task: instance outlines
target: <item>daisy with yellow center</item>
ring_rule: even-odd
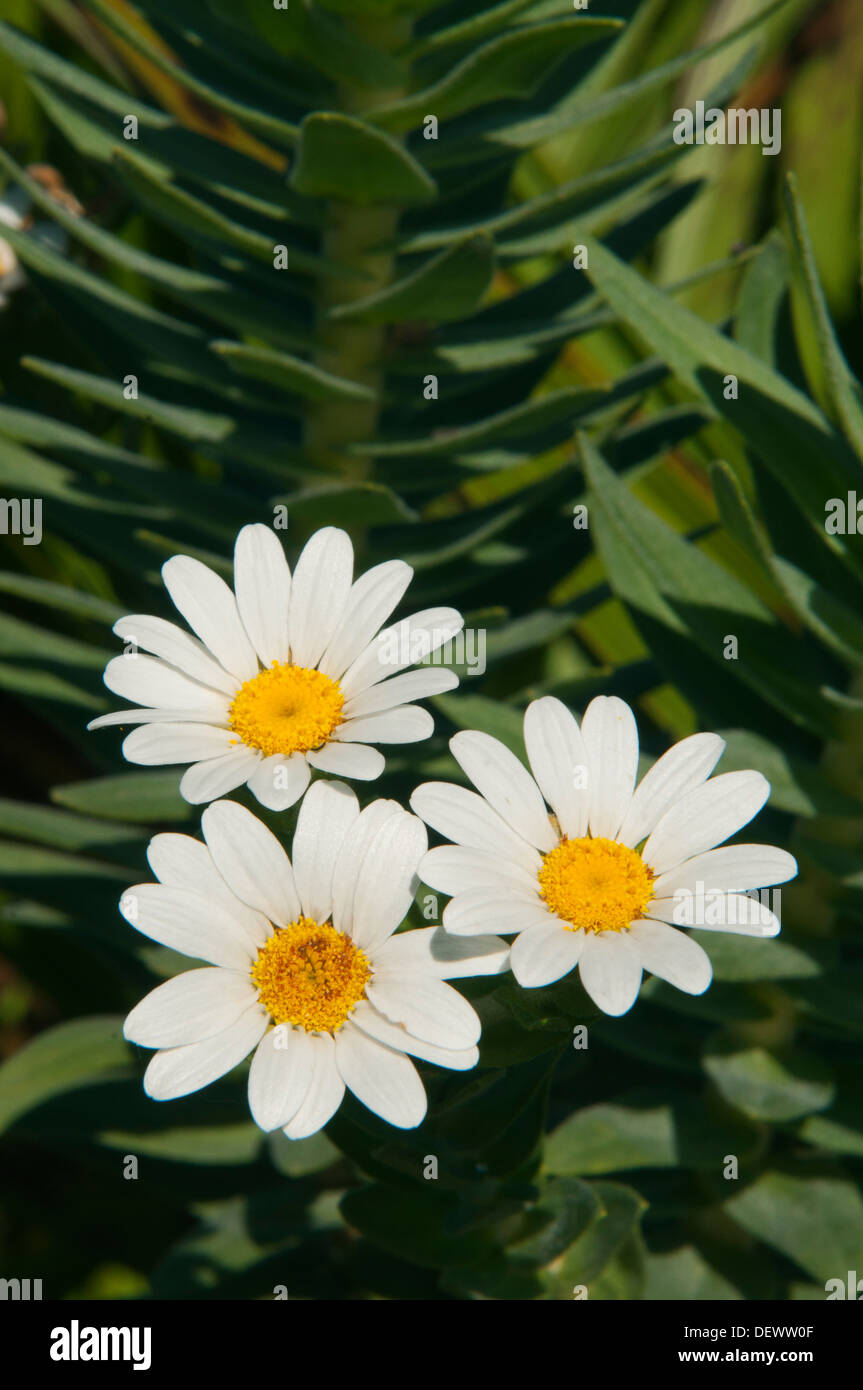
[[[374,744],[405,743],[427,738],[434,727],[429,712],[412,701],[455,688],[459,679],[441,665],[407,669],[445,645],[464,625],[454,608],[429,609],[380,630],[404,595],[413,573],[401,560],[379,564],[353,581],[353,551],[348,533],[328,526],[308,539],[292,575],[277,535],[265,525],[248,525],[239,532],[235,546],[233,591],[212,569],[188,556],[175,556],[162,567],[163,580],[173,602],[194,636],[178,625],[148,614],[125,617],[113,627],[128,649],[107,665],[103,679],[109,690],[139,706],[98,717],[88,727],[140,724],[122,743],[126,759],[144,765],[189,763],[180,783],[181,795],[194,804],[209,802],[244,784],[269,810],[284,810],[304,795],[312,770],[363,780],[374,780],[384,769],[384,758]]]
[[[146,996],[127,1017],[123,1034],[134,1043],[157,1050],[144,1075],[145,1091],[157,1101],[186,1095],[220,1078],[253,1053],[247,1089],[252,1117],[265,1132],[279,1128],[292,1140],[310,1136],[331,1120],[347,1088],[369,1108],[396,1127],[411,1128],[423,1121],[427,1096],[411,1057],[461,1071],[476,1065],[480,1022],[472,1006],[446,981],[460,976],[494,974],[506,969],[509,948],[496,935],[455,939],[436,927],[396,933],[418,889],[417,866],[428,844],[424,824],[391,801],[377,800],[360,813],[356,796],[343,782],[317,782],[300,807],[291,856],[252,813],[232,801],[215,801],[202,815],[205,844],[183,834],[158,834],[149,845],[148,859],[158,881],[129,889],[120,905],[128,921],[151,939],[210,964],[173,977]]]
[[[527,706],[523,736],[531,771],[501,742],[481,732],[460,732],[450,742],[451,751],[476,791],[445,783],[423,783],[410,799],[414,811],[451,844],[430,849],[419,869],[425,884],[452,897],[443,914],[444,929],[452,935],[515,934],[509,961],[517,981],[526,988],[548,985],[578,967],[583,986],[601,1011],[618,1016],[633,1006],[646,970],[692,995],[705,991],[713,973],[704,947],[676,928],[682,926],[768,937],[780,930],[776,916],[746,893],[791,879],[798,869],[792,855],[765,845],[737,844],[720,847],[762,809],[771,788],[756,770],[710,776],[725,746],[720,737],[706,733],[687,737],[663,754],[637,785],[639,746],[634,714],[624,700],[602,696],[590,702],[581,724],[559,700],[547,696]]]

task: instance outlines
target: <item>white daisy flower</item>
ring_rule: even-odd
[[[765,845],[739,844],[717,849],[756,815],[769,796],[770,785],[758,771],[740,771],[709,777],[726,745],[717,735],[706,733],[684,738],[659,759],[636,787],[639,736],[631,708],[619,698],[601,696],[589,704],[581,726],[562,702],[549,696],[530,703],[524,717],[524,737],[532,778],[518,758],[496,739],[479,732],[460,732],[450,741],[451,750],[477,792],[443,782],[418,786],[410,802],[417,815],[454,844],[431,849],[419,867],[423,882],[452,897],[443,914],[443,926],[451,934],[519,933],[511,948],[510,967],[521,986],[544,986],[561,978],[578,965],[583,986],[600,1010],[620,1016],[635,1003],[644,969],[691,995],[704,992],[713,974],[704,949],[676,925],[770,937],[780,930],[776,915],[746,892],[791,879],[798,867],[788,852]]]
[[[237,536],[234,555],[234,590],[201,561],[182,555],[167,560],[161,572],[170,597],[195,636],[161,618],[144,615],[124,616],[113,629],[131,648],[106,666],[104,682],[112,692],[144,708],[116,712],[94,719],[88,727],[140,724],[122,743],[128,761],[148,765],[189,763],[180,783],[180,792],[191,804],[207,803],[244,784],[270,810],[285,810],[304,794],[313,769],[343,777],[372,781],[384,771],[384,756],[371,744],[406,743],[428,738],[434,728],[430,713],[412,701],[449,690],[459,684],[456,674],[439,666],[405,670],[436,651],[462,629],[463,617],[453,608],[430,608],[379,631],[408,588],[413,569],[399,559],[379,564],[353,582],[353,549],[346,531],[328,527],[314,533],[303,548],[292,575],[279,540],[271,529],[261,524],[244,526]]]
[[[344,783],[321,781],[312,787],[300,807],[291,860],[273,834],[248,810],[228,800],[209,805],[201,818],[206,844],[180,833],[159,834],[151,841],[147,857],[159,882],[141,884],[125,893],[120,910],[134,927],[155,941],[211,964],[174,977],[149,993],[127,1016],[123,1035],[132,1042],[158,1050],[145,1071],[144,1088],[153,1099],[166,1100],[192,1093],[231,1071],[253,1050],[247,1093],[253,1119],[265,1132],[281,1128],[292,1140],[310,1136],[327,1124],[341,1103],[346,1087],[367,1107],[400,1129],[418,1126],[426,1113],[426,1092],[410,1056],[456,1070],[471,1069],[478,1061],[479,1018],[470,1004],[445,981],[460,976],[494,974],[506,969],[508,946],[497,937],[454,940],[437,926],[393,935],[411,906],[418,883],[416,868],[428,844],[424,824],[392,801],[378,799],[360,813],[356,796]]]

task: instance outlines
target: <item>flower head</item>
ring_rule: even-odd
[[[131,924],[153,940],[210,964],[178,975],[154,989],[129,1013],[123,1032],[130,1041],[158,1050],[146,1069],[144,1087],[153,1099],[170,1099],[193,1092],[226,1074],[254,1050],[248,1081],[249,1104],[254,1121],[267,1132],[281,1127],[292,1140],[312,1135],[331,1119],[348,1088],[369,1108],[397,1127],[411,1128],[423,1121],[426,1093],[410,1056],[460,1071],[476,1065],[480,1022],[472,1006],[445,981],[458,976],[493,974],[506,968],[508,947],[495,936],[456,940],[434,926],[393,935],[408,911],[418,884],[415,870],[428,844],[424,824],[391,801],[375,800],[361,814],[353,791],[341,782],[320,782],[310,789],[301,806],[290,859],[274,835],[248,810],[228,800],[209,805],[201,819],[206,844],[180,833],[159,834],[149,843],[148,858],[158,882],[139,885],[125,893],[120,909]]]
[[[431,849],[419,867],[423,881],[452,897],[443,914],[444,927],[451,934],[517,933],[509,961],[518,983],[529,988],[553,983],[578,966],[583,987],[602,1011],[618,1016],[633,1006],[645,969],[687,993],[700,994],[713,976],[707,952],[678,925],[770,937],[780,930],[776,915],[746,893],[793,878],[798,865],[788,852],[763,845],[741,843],[717,849],[757,814],[769,796],[769,784],[757,770],[711,775],[725,745],[720,737],[705,732],[683,739],[662,756],[637,785],[638,731],[631,708],[617,697],[597,697],[587,708],[581,726],[561,701],[547,696],[527,706],[523,736],[533,777],[501,742],[481,732],[461,732],[450,741],[451,750],[477,792],[441,782],[418,786],[410,804],[427,823],[454,844]]]
[[[462,616],[452,608],[428,609],[379,632],[413,577],[411,567],[398,560],[379,564],[353,582],[353,551],[349,535],[340,529],[326,527],[311,535],[291,573],[277,535],[265,525],[248,525],[238,533],[234,556],[234,590],[201,561],[177,555],[165,563],[161,572],[172,601],[195,635],[161,618],[144,615],[124,617],[113,627],[131,649],[107,664],[103,680],[110,690],[140,706],[96,718],[89,726],[141,724],[123,742],[124,757],[137,764],[190,764],[179,785],[183,797],[195,804],[211,801],[244,784],[270,809],[283,810],[299,800],[309,783],[311,769],[360,780],[378,778],[386,763],[374,744],[414,742],[428,737],[434,727],[430,713],[412,701],[454,688],[459,679],[442,666],[405,670],[446,644],[464,626]]]

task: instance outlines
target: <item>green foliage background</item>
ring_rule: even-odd
[[[854,0],[593,0],[586,15],[557,0],[325,0],[276,11],[268,0],[7,0],[0,30],[1,178],[23,186],[70,237],[66,256],[25,232],[7,234],[31,281],[0,316],[0,481],[4,497],[42,497],[46,537],[38,548],[2,536],[0,666],[7,792],[1,802],[0,1046],[0,1276],[42,1277],[45,1297],[257,1297],[364,1298],[568,1298],[579,1284],[595,1299],[824,1298],[824,1281],[863,1267],[861,1036],[863,869],[863,545],[824,529],[825,501],[863,486],[859,207],[863,18]],[[86,721],[112,704],[101,683],[113,619],[127,611],[169,612],[158,566],[180,550],[226,573],[237,526],[271,518],[278,502],[289,504],[288,556],[322,523],[349,527],[363,566],[398,555],[416,566],[411,604],[453,603],[488,634],[488,672],[436,701],[436,738],[395,756],[369,794],[403,798],[427,776],[458,777],[445,743],[454,728],[485,728],[520,752],[521,710],[532,697],[554,692],[579,712],[595,692],[616,692],[636,705],[646,765],[676,738],[703,727],[727,737],[721,769],[760,767],[774,787],[754,837],[789,846],[801,860],[801,879],[782,893],[783,935],[767,942],[702,934],[717,981],[695,1000],[652,980],[624,1019],[595,1018],[577,985],[522,992],[507,978],[465,985],[484,1018],[481,1069],[455,1077],[426,1067],[432,1115],[419,1131],[401,1135],[348,1102],[323,1136],[297,1144],[261,1135],[246,1115],[242,1073],[190,1099],[160,1107],[142,1096],[143,1061],[120,1040],[122,1013],[178,961],[129,932],[115,909],[155,830],[198,821],[177,793],[178,773],[124,768],[116,736],[84,734]],[[670,113],[699,99],[783,109],[783,152],[674,146]],[[86,211],[65,213],[25,171],[43,162],[56,166]],[[572,1025],[589,1022],[590,1049],[572,1049]],[[589,271],[572,270],[573,244],[589,246]],[[573,505],[588,501],[590,529],[573,528]],[[290,271],[273,271],[273,246],[288,247]],[[427,373],[440,377],[439,401],[422,396]],[[127,1154],[139,1156],[139,1180],[122,1178]],[[427,1154],[439,1156],[439,1180],[422,1178]],[[425,115],[439,117],[439,139],[422,138]],[[122,139],[127,114],[139,117],[138,140]],[[739,400],[724,399],[726,374],[739,377]],[[723,659],[726,635],[739,638],[739,659]],[[137,401],[122,395],[128,373],[141,383]],[[291,816],[270,819],[289,843]]]

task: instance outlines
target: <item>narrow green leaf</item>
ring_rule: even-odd
[[[5,1129],[41,1104],[77,1087],[115,1080],[131,1074],[130,1050],[121,1035],[122,1019],[119,1015],[79,1019],[60,1024],[36,1037],[7,1060],[0,1069],[0,1129]]]
[[[795,178],[792,173],[787,179],[784,190],[785,207],[789,222],[794,267],[800,279],[815,323],[819,353],[825,374],[826,385],[832,410],[861,461],[863,461],[863,393],[844,356],[835,331],[820,282]]]
[[[315,364],[298,357],[264,348],[225,340],[215,340],[210,345],[212,350],[237,371],[314,401],[325,401],[375,400],[375,392],[365,385],[326,371]]]
[[[181,797],[178,789],[180,777],[176,768],[169,771],[145,772],[125,772],[119,775],[92,779],[53,787],[50,798],[60,805],[87,815],[134,823],[158,822],[163,821],[173,823],[191,820],[195,809]]]
[[[490,285],[494,268],[494,250],[492,242],[487,237],[477,236],[456,244],[423,264],[419,268],[373,295],[330,309],[328,317],[335,321],[385,324],[412,321],[443,322],[461,318],[476,308]]]
[[[621,27],[621,21],[601,18],[572,17],[554,22],[529,26],[498,36],[468,55],[440,80],[420,93],[374,111],[374,122],[389,130],[406,131],[417,125],[427,113],[434,113],[441,120],[448,119],[481,105],[504,98],[527,98],[565,57],[580,46],[612,34]]]

